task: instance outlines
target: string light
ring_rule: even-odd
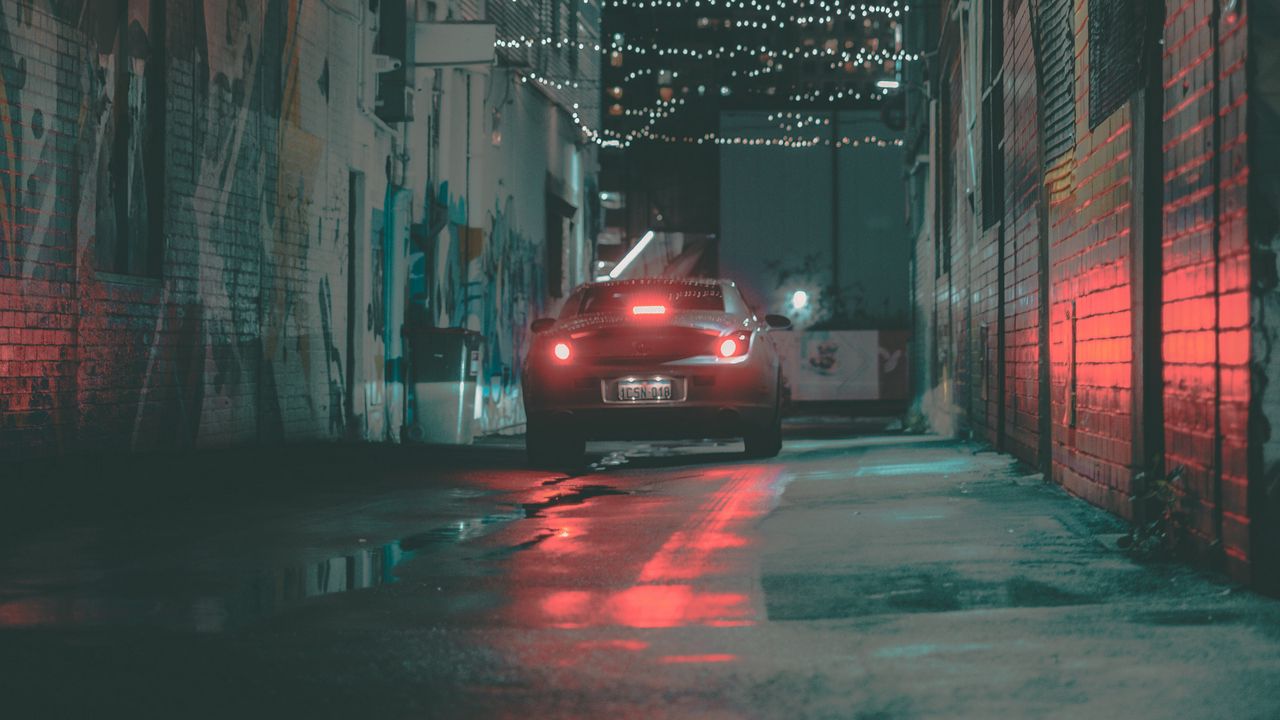
[[[785,29],[792,26],[806,27],[810,25],[824,25],[840,20],[856,21],[882,15],[885,20],[897,20],[902,18],[907,9],[876,9],[872,10],[860,9],[838,10],[833,13],[824,15],[814,14],[789,17],[770,13],[767,18],[749,18],[737,17],[717,19],[715,26],[723,21],[725,29],[739,30],[768,30]],[[699,29],[705,29],[706,25],[699,24]]]
[[[692,47],[663,47],[654,43],[647,47],[632,43],[615,43],[610,44],[610,50],[645,56],[651,54],[661,57],[682,57],[694,60],[710,60],[733,59],[740,57],[758,57],[764,60],[804,60],[822,57],[836,58],[842,63],[861,64],[867,62],[901,62],[918,60],[920,56],[916,53],[889,50],[871,51],[860,49],[856,52],[830,47],[808,47],[800,46],[788,49],[771,48],[767,46],[751,46],[740,44],[730,47],[722,46],[712,49],[704,49]]]
[[[680,77],[680,71],[671,71],[660,68],[642,68],[633,71],[624,76],[619,82],[625,84],[644,76],[665,73],[669,73],[672,81]]]
[[[581,51],[591,50],[598,53],[605,49],[598,43],[590,43],[582,41],[576,42],[549,37],[539,38],[533,38],[521,35],[513,38],[499,38],[494,41],[495,48],[502,49],[518,49],[522,48],[529,49],[540,46],[555,49],[567,49],[572,48]]]
[[[654,121],[667,118],[675,114],[676,109],[684,105],[687,101],[683,98],[677,98],[670,101],[666,101],[658,100],[655,104],[656,107],[652,108],[633,109],[629,108],[624,110],[624,116],[639,117],[644,117]]]
[[[880,88],[864,96],[861,92],[842,88],[833,92],[814,90],[792,94],[786,98],[791,102],[833,102],[846,99],[877,101],[882,100],[890,93],[890,89]]]
[[[567,80],[561,81],[537,74],[536,72],[525,70],[521,76],[521,82],[524,83],[531,79],[545,86],[551,87],[558,90],[574,89],[578,89],[583,85],[579,81],[571,80]]]
[[[688,135],[683,136],[653,132],[647,128],[631,137],[611,137],[586,125],[578,111],[579,106],[574,103],[571,118],[587,140],[595,143],[602,148],[625,149],[640,141],[705,145],[799,149],[832,146],[832,140],[818,136],[806,137],[784,136],[780,138],[769,138],[734,136],[722,136],[711,131],[698,136]],[[905,146],[902,138],[881,138],[872,134],[860,138],[842,137],[835,140],[835,149],[852,148],[899,148]]]
[[[867,62],[902,62],[919,60],[920,54],[890,50],[870,51],[859,49],[856,53],[831,47],[809,47],[799,46],[788,49],[771,48],[765,45],[753,46],[738,44],[732,47],[721,46],[712,50],[693,47],[666,47],[653,44],[646,46],[625,42],[612,42],[607,50],[642,55],[652,54],[661,57],[681,57],[696,60],[734,59],[740,57],[758,57],[764,60],[802,60],[824,57],[836,58],[842,63],[861,64]],[[560,49],[575,49],[582,51],[602,52],[605,48],[598,43],[572,42],[551,38],[532,38],[521,36],[514,38],[495,40],[495,47],[502,49],[545,47]]]
[[[887,3],[855,3],[847,4],[822,0],[604,0],[602,6],[608,8],[643,10],[680,9],[733,10],[744,11],[773,12],[804,8],[817,8],[828,13],[851,12],[865,15],[902,13],[910,10],[910,4],[895,0]]]

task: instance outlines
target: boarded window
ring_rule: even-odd
[[[1066,153],[1075,147],[1075,47],[1072,20],[1073,3],[1069,0],[1043,0],[1038,18],[1044,77],[1045,95],[1044,99],[1045,113],[1044,125],[1047,167],[1051,167]]]
[[[1089,75],[1090,129],[1096,128],[1124,103],[1138,87],[1140,74],[1141,37],[1137,3],[1132,0],[1089,0]]]

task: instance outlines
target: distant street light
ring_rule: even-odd
[[[797,311],[805,309],[809,302],[809,294],[803,290],[796,290],[792,295],[790,300],[792,308]]]

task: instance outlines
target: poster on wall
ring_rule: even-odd
[[[870,330],[866,331],[811,331],[778,333],[773,336],[778,348],[793,401],[801,402],[886,400],[905,399],[907,391],[906,350],[907,332]]]

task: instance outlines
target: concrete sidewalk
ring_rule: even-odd
[[[1280,604],[1174,562],[1139,562],[1115,545],[1123,523],[1020,468],[1012,459],[960,443],[913,443],[903,438],[866,449],[854,467],[817,449],[808,464],[795,463],[795,476],[763,527],[762,583],[770,622],[811,622],[821,637],[846,638],[838,643],[821,640],[813,655],[809,682],[839,684],[853,680],[831,675],[835,667],[855,665],[866,693],[857,706],[876,717],[1051,717],[1280,718],[1280,693],[1273,680],[1280,671]]]

